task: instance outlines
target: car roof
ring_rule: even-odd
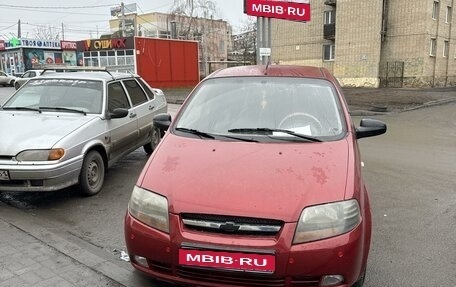
[[[250,66],[240,66],[221,69],[215,72],[208,76],[208,78],[231,77],[236,77],[259,76],[282,77],[299,77],[308,78],[327,79],[329,80],[326,69],[319,67],[308,66],[288,65],[254,65]]]
[[[40,76],[40,78],[66,79],[76,79],[95,80],[99,80],[106,81],[122,79],[132,78],[137,76],[133,74],[119,73],[110,73],[106,71],[94,71],[86,72],[82,71],[72,72],[56,72],[51,70],[45,73]]]

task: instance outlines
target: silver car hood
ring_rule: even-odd
[[[28,111],[27,112],[17,111],[0,111],[0,156],[14,156],[23,150],[34,149],[47,149],[51,148],[60,140],[67,135],[98,116],[90,115],[48,112],[41,113]]]

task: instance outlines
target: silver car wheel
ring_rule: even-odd
[[[80,175],[80,182],[81,192],[85,195],[91,196],[97,194],[101,189],[103,185],[104,181],[105,171],[105,167],[103,159],[99,152],[93,150],[88,153],[85,158],[83,164]]]
[[[147,154],[151,154],[156,148],[160,142],[161,140],[161,133],[159,129],[155,127],[153,127],[151,137],[151,142],[143,146],[145,151]]]

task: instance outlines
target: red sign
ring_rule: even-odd
[[[0,40],[0,50],[5,50],[5,42],[2,40]]]
[[[77,43],[73,41],[61,41],[61,49],[64,50],[77,50]]]
[[[310,21],[310,5],[308,0],[246,0],[246,14],[252,16],[283,19],[298,21],[302,21],[306,22]]]
[[[233,253],[232,252],[206,251],[199,250],[179,249],[179,264],[183,265],[227,269],[234,269],[250,271],[271,272],[275,272],[275,256],[270,254]]]

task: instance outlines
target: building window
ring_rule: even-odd
[[[452,20],[452,8],[451,6],[447,6],[446,15],[445,23],[450,23]]]
[[[436,52],[436,43],[437,43],[435,38],[431,38],[430,49],[430,56],[435,56]]]
[[[432,19],[436,19],[438,18],[439,10],[439,3],[438,1],[434,1],[433,3],[432,18]]]
[[[447,40],[444,41],[443,53],[443,57],[448,57],[449,45],[449,41]]]
[[[335,45],[329,44],[327,45],[323,45],[323,60],[326,61],[330,61],[334,60],[335,54]]]
[[[324,14],[324,24],[334,24],[335,22],[335,11],[325,11]]]

